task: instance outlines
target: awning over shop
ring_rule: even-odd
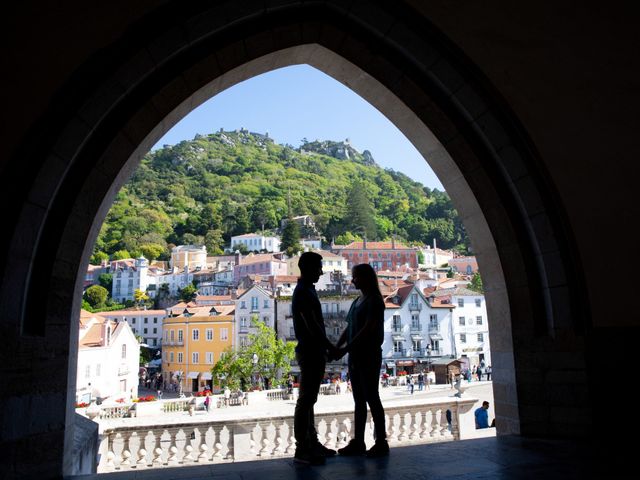
[[[198,378],[199,372],[189,372],[187,376],[187,378],[194,379]]]
[[[406,338],[402,335],[392,335],[393,342],[394,341],[404,341],[405,339]]]
[[[412,334],[411,337],[412,340],[423,340],[423,336],[419,334]]]
[[[415,364],[413,360],[401,360],[403,361],[398,361],[397,364],[399,366],[414,366]]]
[[[386,363],[387,368],[394,368],[396,365],[396,363],[391,361],[387,362]]]
[[[210,380],[212,379],[212,375],[211,372],[203,372],[201,376],[201,379],[206,380]]]
[[[430,333],[429,336],[431,340],[441,340],[443,339],[442,335],[438,334]]]

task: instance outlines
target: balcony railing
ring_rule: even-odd
[[[407,352],[406,349],[404,349],[402,350],[393,352],[393,357],[396,358],[400,358],[405,357]]]
[[[409,310],[412,311],[421,311],[422,309],[422,304],[418,303],[410,303],[409,306]]]
[[[402,325],[394,325],[393,328],[393,332],[396,333],[401,333],[402,331]]]
[[[179,424],[165,423],[159,427],[157,419],[151,418],[148,425],[106,427],[100,438],[100,462],[97,469],[97,473],[134,471],[181,466],[264,460],[282,457],[292,457],[295,450],[295,442],[293,434],[293,416],[279,417],[263,417],[246,420],[188,421]],[[392,447],[460,440],[477,437],[473,409],[477,400],[473,398],[452,398],[415,405],[385,407],[387,438]],[[353,437],[353,409],[349,410],[315,415],[317,423],[316,427],[321,443],[332,449],[343,448]],[[364,440],[369,444],[374,442],[372,425],[368,422]],[[483,436],[495,436],[495,429],[487,429]],[[447,420],[447,410],[451,411],[451,424]]]
[[[437,323],[429,323],[429,332],[438,332],[440,331],[439,324]]]
[[[412,323],[410,329],[411,327],[411,331],[420,331],[422,330],[422,326],[421,323]]]

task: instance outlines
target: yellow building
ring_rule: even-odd
[[[186,393],[199,391],[212,386],[211,370],[215,362],[219,360],[223,351],[233,345],[234,331],[234,315],[220,314],[216,308],[211,306],[191,308],[187,306],[180,313],[173,311],[174,316],[166,317],[163,322],[163,342],[162,365],[163,378],[165,389],[172,385],[176,388],[182,387],[182,391]]]

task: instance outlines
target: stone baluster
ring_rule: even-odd
[[[318,442],[325,446],[326,443],[326,436],[328,429],[329,431],[329,426],[326,420],[324,419],[320,419],[316,424],[316,431],[318,435]]]
[[[294,432],[294,425],[293,418],[286,420],[286,422],[288,429],[288,436],[289,440],[285,452],[286,455],[293,455],[296,447],[296,442]]]
[[[140,448],[138,451],[138,459],[136,464],[137,468],[143,468],[147,466],[146,455],[147,457],[147,452],[143,445],[145,443],[141,442]]]
[[[221,461],[222,457],[221,451],[222,447],[220,440],[220,427],[216,428],[213,424],[210,428],[211,436],[211,456],[210,460],[213,462],[217,461]]]
[[[459,430],[458,417],[459,414],[457,406],[452,406],[451,408],[450,406],[451,414],[451,433],[454,439],[458,440],[460,436]]]
[[[131,464],[131,459],[130,461],[131,454],[131,450],[130,443],[131,437],[136,433],[123,433],[123,449],[121,454],[122,460],[121,460],[119,468],[129,468]]]
[[[449,425],[446,416],[446,407],[443,407],[440,411],[440,423],[441,427],[439,433],[442,438],[446,438],[451,436],[451,432],[449,430]]]
[[[106,463],[106,467],[107,471],[111,471],[111,470],[115,469],[115,464],[114,460],[116,455],[112,452],[114,451],[109,450],[106,456],[107,458]]]
[[[170,436],[170,445],[168,451],[168,456],[166,464],[170,466],[175,466],[178,462],[178,456],[177,437],[179,430],[177,429],[169,429],[168,433]]]
[[[421,439],[422,421],[422,412],[416,410],[411,413],[413,420],[412,428],[411,433],[409,439],[413,441],[417,441]]]
[[[396,413],[389,415],[389,424],[388,428],[389,432],[389,441],[392,443],[399,443],[399,436],[400,432],[399,425],[401,421],[399,414]]]
[[[153,467],[162,465],[163,462],[162,457],[163,451],[161,443],[161,438],[164,431],[152,431],[150,432],[153,436],[155,441],[155,446],[153,450],[153,458],[152,463]]]
[[[422,413],[422,421],[420,439],[427,441],[431,439],[431,427],[432,413],[430,409],[426,408]]]
[[[325,421],[326,427],[323,439],[324,440],[323,444],[328,448],[334,449],[338,448],[338,441],[339,423],[336,417],[330,417]]]
[[[338,432],[338,443],[336,447],[341,448],[347,445],[350,439],[349,430],[349,421],[347,418],[343,418],[341,422],[338,418],[339,425]]]
[[[275,444],[276,444],[275,448],[272,453],[273,455],[280,456],[284,455],[287,447],[288,442],[287,438],[288,434],[288,428],[287,423],[283,421],[277,426]]]
[[[260,443],[261,447],[259,453],[258,451],[258,456],[262,457],[266,457],[270,456],[271,452],[271,448],[270,447],[271,443],[268,437],[268,430],[269,424],[265,422],[261,426],[261,441]]]
[[[205,439],[200,439],[202,440],[199,446],[200,453],[196,461],[200,463],[205,463],[207,462],[209,457],[208,452],[209,447],[208,446],[205,441],[203,441]]]
[[[400,413],[399,415],[400,425],[399,423],[400,430],[400,434],[398,437],[398,442],[404,442],[409,438],[410,432],[411,423],[410,414],[406,413]]]
[[[442,410],[440,406],[436,406],[432,408],[432,423],[431,438],[438,440],[440,437],[440,422]]]

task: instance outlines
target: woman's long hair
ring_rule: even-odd
[[[381,299],[383,299],[379,286],[377,274],[371,265],[367,263],[363,263],[357,265],[353,267],[352,272],[357,274],[361,281],[365,284],[366,288],[371,294],[376,295]]]

